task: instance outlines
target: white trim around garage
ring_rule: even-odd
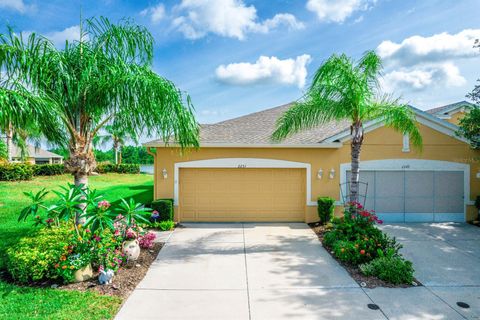
[[[360,170],[371,171],[462,171],[464,175],[464,222],[466,218],[466,206],[471,204],[470,197],[470,165],[462,163],[435,160],[413,159],[387,159],[383,160],[360,161]],[[340,183],[342,183],[340,193],[340,198],[341,200],[341,195],[346,193],[346,183],[347,171],[351,169],[351,163],[344,163],[340,165]]]
[[[253,158],[218,158],[214,159],[200,160],[174,163],[174,204],[178,206],[179,192],[179,168],[236,168],[240,169],[245,168],[302,168],[306,169],[306,206],[316,206],[315,202],[311,201],[311,165],[308,163],[297,162],[273,159]]]

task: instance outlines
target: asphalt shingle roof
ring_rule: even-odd
[[[279,106],[213,124],[202,124],[200,130],[200,145],[220,145],[224,144],[233,145],[272,145],[271,136],[274,131],[277,119],[293,104],[286,104]],[[293,135],[282,141],[279,145],[293,146],[310,145],[318,144],[335,135],[344,132],[350,128],[350,121],[340,121],[327,123],[312,129],[303,131]],[[450,110],[456,106],[473,105],[465,101],[425,111],[414,109],[426,115],[430,114],[432,118],[439,115],[444,110]],[[161,139],[147,142],[145,145],[155,146],[163,143]],[[450,126],[451,124],[446,122]]]
[[[28,157],[39,158],[63,158],[62,156],[40,148],[37,148],[31,145],[27,146],[28,153]],[[16,145],[12,145],[12,157],[21,157],[21,150]]]
[[[426,112],[432,114],[441,116],[439,115],[441,115],[457,108],[459,108],[465,106],[471,107],[475,107],[475,105],[469,102],[465,101],[462,101],[455,103],[426,110]]]

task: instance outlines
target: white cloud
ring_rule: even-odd
[[[418,35],[407,38],[400,43],[396,43],[391,41],[383,41],[377,48],[378,54],[386,61],[390,63],[395,63],[399,65],[413,65],[424,62],[428,63],[460,58],[470,58],[478,55],[478,49],[473,48],[474,40],[480,38],[480,29],[467,29],[455,34],[450,34],[445,32],[428,37],[418,36]]]
[[[20,12],[21,13],[25,13],[29,11],[34,9],[36,7],[33,5],[28,5],[22,0],[0,0],[0,8],[8,9]]]
[[[260,56],[258,60],[254,63],[249,63],[245,62],[239,63],[234,63],[226,65],[220,65],[216,70],[216,76],[219,81],[230,84],[237,85],[247,85],[265,83],[275,83],[292,85],[296,85],[300,88],[304,87],[307,75],[306,65],[312,60],[309,54],[304,54],[293,59],[288,59],[282,60],[275,57]]]
[[[342,23],[348,18],[356,11],[363,11],[367,10],[376,3],[376,0],[308,0],[306,6],[307,9],[315,13],[320,21]]]
[[[463,59],[470,59],[479,57],[478,49],[473,48],[474,40],[480,38],[480,29],[467,29],[455,34],[441,33],[426,37],[416,35],[405,39],[398,43],[390,41],[384,41],[377,47],[376,51],[384,61],[387,71],[382,82],[384,89],[388,91],[401,90],[421,91],[426,89],[460,87],[465,85],[467,81],[461,73],[457,63]]]
[[[397,89],[411,89],[417,91],[425,89],[433,86],[456,87],[466,85],[466,80],[460,73],[458,67],[450,63],[441,64],[415,68],[403,68],[389,72],[382,78],[382,85],[385,90],[391,92]]]
[[[155,24],[159,22],[164,19],[166,14],[165,10],[165,6],[161,3],[156,6],[150,7],[145,9],[140,12],[140,15],[145,16],[149,16],[152,23]]]
[[[61,31],[57,31],[48,33],[45,34],[45,38],[46,37],[52,41],[55,45],[55,46],[63,48],[65,44],[65,41],[68,40],[69,42],[73,42],[75,40],[79,41],[80,37],[80,26],[76,25],[67,28]]]
[[[262,22],[259,22],[256,12],[256,8],[252,5],[246,6],[242,0],[182,0],[182,2],[174,8],[176,16],[173,21],[173,26],[185,35],[185,37],[191,39],[198,39],[204,37],[209,33],[213,33],[222,36],[236,38],[241,40],[245,38],[246,34],[251,32],[266,33],[275,28],[284,25],[292,29],[298,29],[303,28],[303,24],[297,21],[294,15],[288,14],[278,14],[273,17]]]

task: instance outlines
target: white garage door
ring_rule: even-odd
[[[410,222],[451,221],[464,221],[464,171],[361,171],[360,180],[368,183],[368,190],[365,204],[365,208],[375,210],[378,216],[386,222]],[[347,182],[350,178],[350,172],[347,172]]]

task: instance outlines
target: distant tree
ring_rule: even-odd
[[[351,124],[351,162],[350,201],[358,201],[359,166],[361,149],[364,138],[364,122],[376,119],[382,119],[385,125],[403,134],[409,134],[413,144],[420,147],[423,141],[416,125],[414,112],[396,99],[390,99],[379,92],[378,81],[382,68],[381,59],[375,52],[369,51],[358,61],[354,61],[345,55],[333,55],[322,64],[317,70],[312,83],[303,100],[296,103],[279,118],[276,129],[272,135],[273,141],[280,141],[295,133],[334,121],[348,120]]]
[[[138,143],[136,136],[128,133],[120,126],[114,124],[112,125],[106,125],[104,129],[106,134],[98,135],[94,141],[94,145],[101,146],[105,146],[111,144],[113,148],[114,154],[115,164],[122,164],[122,148],[128,140]]]
[[[474,86],[474,88],[471,92],[467,94],[467,98],[469,98],[475,102],[476,104],[480,105],[480,84],[478,84]],[[479,48],[480,50],[480,39],[476,39],[473,47],[475,48]],[[480,79],[478,79],[477,82],[480,82]]]
[[[473,108],[469,113],[465,115],[465,117],[460,120],[459,125],[459,129],[457,134],[469,140],[472,148],[476,149],[480,149],[480,108]]]
[[[6,144],[1,138],[0,141],[0,160],[6,161],[8,159],[7,148]]]

